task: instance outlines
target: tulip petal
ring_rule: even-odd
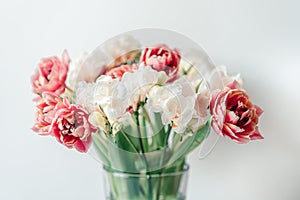
[[[226,87],[230,88],[231,89],[236,89],[240,88],[240,83],[239,85],[238,81],[234,80],[234,81],[226,85]]]
[[[239,118],[233,111],[228,111],[226,112],[225,121],[228,122],[235,124],[238,122]]]
[[[256,110],[256,113],[259,117],[263,112],[263,111],[259,106],[255,105],[254,106]]]
[[[62,61],[64,65],[68,67],[70,60],[67,50],[64,50],[62,56]]]
[[[264,139],[264,138],[260,133],[258,129],[258,127],[256,127],[256,129],[255,134],[254,132],[251,136],[250,134],[250,139],[253,140]]]

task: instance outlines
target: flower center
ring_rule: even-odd
[[[243,102],[239,101],[235,104],[235,105],[230,108],[231,109],[229,110],[234,112],[236,116],[238,116],[239,119],[237,123],[238,126],[243,126],[247,124],[248,124],[248,123],[250,119],[250,113],[249,109]]]
[[[67,119],[63,119],[61,123],[59,125],[59,129],[60,129],[62,134],[64,135],[68,135],[73,133],[75,131],[75,127],[73,123],[70,123]]]

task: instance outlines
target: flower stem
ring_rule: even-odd
[[[163,146],[164,147],[166,147],[168,145],[168,141],[172,128],[172,127],[169,123],[168,128],[164,139]],[[162,168],[161,169],[159,173],[161,175],[163,173],[164,169],[163,164],[164,166],[164,162],[165,152],[164,152],[161,158],[161,164],[160,164]],[[160,176],[158,184],[158,190],[157,194],[156,199],[159,200],[160,195],[160,191],[162,179]]]
[[[145,151],[143,143],[142,138],[140,127],[139,114],[139,107],[138,105],[137,111],[134,112],[135,117],[136,121],[137,128],[139,140],[140,145],[141,149],[141,155],[143,158],[145,164],[147,180],[148,182],[148,194],[149,200],[152,200],[152,186],[151,177],[151,173],[149,173],[148,168],[148,162],[145,155]]]
[[[169,144],[168,143],[169,138],[172,128],[172,127],[169,123],[168,128],[166,133],[166,137],[165,137],[163,145],[165,146]]]

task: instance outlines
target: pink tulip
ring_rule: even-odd
[[[166,45],[161,45],[151,48],[145,48],[142,53],[141,56],[140,61],[145,65],[151,66],[154,69],[158,71],[165,71],[168,76],[170,77],[169,81],[172,80],[172,81],[176,79],[178,70],[179,64],[181,57],[178,50],[174,49],[174,50],[169,49]]]
[[[107,71],[105,75],[111,76],[113,78],[119,78],[121,79],[124,73],[127,72],[132,72],[134,68],[135,69],[136,69],[139,67],[135,64],[133,65],[122,65],[118,67],[116,67],[108,71]]]
[[[66,87],[65,82],[67,75],[69,63],[69,57],[67,51],[64,51],[62,56],[62,60],[56,57],[52,57],[43,59],[42,60],[39,65],[31,79],[34,94],[35,93],[40,94],[44,92],[51,92],[55,93],[59,95],[63,93]]]
[[[36,98],[37,104],[37,111],[36,113],[34,125],[33,124],[32,130],[40,134],[41,135],[49,135],[50,133],[49,129],[55,114],[55,110],[56,106],[58,103],[62,103],[62,101],[60,97],[53,93],[48,92],[44,92],[41,97]]]
[[[74,148],[81,152],[86,152],[91,145],[92,139],[91,133],[95,132],[98,130],[90,124],[88,120],[89,115],[83,108],[78,105],[70,104],[67,99],[62,99],[64,100],[56,105],[55,114],[50,129],[51,134],[61,143],[65,145],[66,147],[70,148]]]
[[[259,117],[263,112],[261,108],[256,105],[252,104],[252,102],[245,90],[241,89],[237,81],[234,81],[226,86],[222,91],[215,91],[212,96],[210,103],[210,111],[213,116],[212,127],[216,133],[222,136],[228,136],[234,141],[238,143],[246,143],[252,140],[259,139],[263,139],[263,137],[260,133],[257,126]]]

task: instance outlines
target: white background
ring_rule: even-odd
[[[41,57],[56,55],[61,55],[63,49],[68,48],[71,57],[75,58],[83,51],[88,51],[93,49],[111,36],[137,28],[152,27],[170,29],[181,33],[191,38],[204,47],[216,64],[226,64],[232,74],[241,73],[245,81],[245,86],[255,102],[265,110],[260,125],[265,140],[243,145],[238,145],[224,138],[218,144],[210,156],[203,160],[198,160],[196,154],[191,155],[190,162],[192,168],[189,181],[188,200],[272,200],[300,200],[300,136],[299,132],[300,116],[300,3],[296,0],[245,0],[161,1],[157,0],[147,1],[67,1],[53,0],[45,2],[28,0],[24,1],[1,1],[0,12],[0,88],[1,93],[0,104],[1,108],[0,119],[1,128],[0,151],[0,200],[51,200],[55,199],[90,200],[104,199],[101,180],[100,165],[88,155],[79,154],[60,145],[51,138],[38,136],[30,130],[34,116],[34,104],[30,101],[33,97],[31,91],[30,78]]]

